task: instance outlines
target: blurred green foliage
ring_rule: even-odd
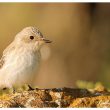
[[[88,81],[79,80],[76,82],[76,86],[79,88],[81,88],[92,89],[103,86],[104,85],[100,82],[95,82],[97,83]]]

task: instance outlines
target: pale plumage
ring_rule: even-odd
[[[38,70],[40,59],[40,51],[39,51],[41,47],[44,43],[50,43],[50,41],[45,39],[41,33],[37,28],[33,27],[29,27],[25,28],[20,32],[16,35],[14,41],[4,50],[3,55],[0,61],[0,88],[2,88],[6,87],[10,88],[14,86],[21,86],[25,84],[27,84],[31,86],[33,86],[33,80],[36,76],[35,72],[34,71]]]

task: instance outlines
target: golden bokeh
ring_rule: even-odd
[[[110,59],[109,55],[110,47],[109,41],[110,37],[110,13],[109,15],[110,4],[98,3],[94,4],[82,3],[29,3],[0,3],[0,55],[2,55],[2,52],[6,47],[12,41],[14,37],[19,31],[25,27],[30,26],[34,26],[38,27],[45,37],[53,41],[52,44],[47,45],[42,48],[42,60],[39,72],[37,73],[38,75],[36,78],[35,82],[37,86],[42,88],[52,87],[62,87],[66,86],[70,87],[74,87],[77,80],[98,81],[102,82],[108,86],[109,82],[110,73]]]

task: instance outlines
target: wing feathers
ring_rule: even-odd
[[[5,61],[4,60],[4,56],[2,56],[2,58],[0,60],[0,70],[3,66]]]

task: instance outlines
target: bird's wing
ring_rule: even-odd
[[[5,61],[4,60],[4,56],[2,56],[0,60],[0,70],[3,66]]]
[[[3,52],[3,56],[4,56],[13,50],[14,48],[15,47],[13,41]]]
[[[9,51],[10,53],[14,48],[14,46],[12,42],[3,52],[3,55],[0,60],[0,70],[2,68],[5,62],[5,57],[8,53],[9,55]]]

